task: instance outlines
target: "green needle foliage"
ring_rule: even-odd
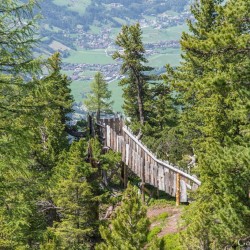
[[[183,64],[174,72],[168,72],[173,79],[172,83],[182,102],[181,126],[185,137],[189,139],[196,155],[198,163],[196,169],[203,184],[194,195],[195,201],[188,208],[184,216],[186,223],[186,230],[182,233],[184,245],[189,249],[223,249],[229,247],[237,246],[237,241],[250,235],[249,198],[249,119],[249,61],[249,20],[248,15],[250,8],[248,1],[241,0],[237,1],[228,1],[222,5],[222,1],[208,0],[210,1],[197,1],[191,9],[197,22],[189,23],[190,33],[184,33],[181,42],[183,54]]]
[[[159,158],[164,159],[170,160],[172,162],[176,162],[177,159],[182,159],[183,149],[185,145],[179,138],[178,132],[179,116],[178,104],[175,99],[172,91],[166,79],[163,83],[160,79],[151,89],[151,93],[152,97],[150,101],[147,102],[147,104],[151,109],[149,116],[149,121],[145,125],[143,129],[143,141],[151,150],[157,154]]]
[[[61,68],[60,67],[61,61],[59,53],[55,53],[47,62],[48,75],[40,80],[34,80],[35,87],[30,94],[30,99],[26,102],[36,103],[34,107],[37,110],[37,114],[33,115],[36,117],[36,123],[33,130],[34,134],[34,145],[32,149],[32,154],[36,163],[36,167],[45,171],[48,171],[57,165],[58,158],[61,152],[69,146],[66,130],[66,123],[69,119],[68,114],[72,112],[73,98],[71,95],[70,84],[71,83],[66,76],[60,73]]]
[[[32,50],[37,41],[35,38],[35,29],[37,28],[36,23],[38,16],[34,16],[34,8],[37,7],[37,0],[29,0],[24,2],[16,0],[2,0],[0,4],[0,32],[1,36],[0,51],[0,72],[17,73],[21,74],[26,73],[30,73],[34,71],[34,69],[39,69],[39,61],[33,59],[33,55]]]
[[[112,93],[109,89],[108,91],[108,85],[104,79],[103,75],[99,72],[95,74],[94,81],[93,81],[90,86],[91,90],[92,93],[87,95],[87,97],[84,101],[85,106],[87,107],[88,111],[92,112],[96,112],[97,116],[97,121],[98,119],[99,121],[101,112],[110,112],[112,111],[112,107],[113,101],[110,101],[110,100]]]
[[[53,174],[50,183],[50,198],[56,206],[57,216],[53,218],[52,226],[48,227],[44,235],[44,241],[42,245],[42,249],[93,249],[94,245],[100,241],[99,228],[100,218],[100,206],[104,203],[108,203],[109,192],[101,187],[102,178],[101,173],[103,169],[107,170],[113,168],[116,162],[120,161],[120,157],[110,153],[106,155],[102,155],[101,146],[97,139],[92,139],[87,143],[82,138],[79,142],[72,142],[69,152],[63,152],[57,165],[53,170]]]
[[[146,207],[142,203],[140,195],[138,195],[138,190],[130,184],[129,185],[125,192],[124,192],[120,207],[116,209],[114,217],[111,222],[111,225],[106,226],[108,227],[101,226],[100,231],[104,242],[97,246],[96,249],[101,250],[132,250],[143,249],[147,241],[147,237],[149,230],[149,225],[150,223],[146,215]]]
[[[96,233],[98,222],[93,211],[93,203],[95,203],[95,182],[90,183],[88,180],[97,170],[97,168],[93,168],[90,163],[86,163],[87,151],[87,144],[82,139],[78,142],[74,142],[71,146],[70,151],[64,155],[62,157],[54,171],[52,186],[52,198],[58,208],[61,217],[59,222],[54,222],[53,231],[55,236],[60,244],[57,248],[62,249],[87,249],[91,247],[93,237]],[[49,240],[46,244],[50,244]]]
[[[24,101],[29,94],[31,84],[27,83],[32,75],[33,75],[39,70],[40,66],[39,60],[34,60],[32,54],[33,54],[32,49],[36,42],[34,31],[37,17],[33,13],[33,9],[36,5],[36,1],[27,1],[24,3],[21,1],[11,0],[13,1],[5,0],[0,2],[0,35],[1,39],[0,44],[0,153],[2,157],[2,162],[6,161],[7,162],[13,157],[24,160],[27,155],[27,151],[29,146],[26,139],[30,137],[31,135],[29,131],[30,126],[29,122],[33,119],[28,117],[32,114],[32,106],[27,105]]]
[[[150,72],[152,68],[144,65],[147,63],[147,59],[145,57],[145,50],[142,41],[142,32],[139,23],[130,26],[124,25],[122,28],[122,30],[119,34],[116,39],[116,43],[124,52],[117,51],[114,53],[113,58],[122,60],[121,73],[127,77],[120,81],[120,85],[123,86],[123,90],[124,104],[123,108],[126,115],[130,117],[131,119],[132,126],[139,128],[144,125],[147,119],[146,101],[150,99],[149,94],[149,86],[146,80],[149,80],[149,76],[146,75],[146,72]]]
[[[33,13],[33,9],[36,5],[36,1],[26,1],[26,2],[11,0],[4,0],[0,2],[0,35],[1,39],[0,44],[0,194],[1,198],[0,207],[0,249],[23,249],[34,248],[37,243],[41,238],[42,232],[45,228],[43,217],[38,211],[36,205],[37,200],[41,186],[35,174],[31,172],[29,167],[32,163],[30,151],[33,140],[33,134],[32,130],[36,115],[35,107],[35,102],[29,103],[27,101],[34,86],[31,81],[31,77],[36,75],[40,68],[40,64],[39,60],[34,60],[32,54],[32,49],[35,44],[35,23],[37,18]]]

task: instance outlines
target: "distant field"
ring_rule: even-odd
[[[52,43],[48,46],[51,48],[55,50],[55,51],[59,50],[63,51],[68,50],[70,50],[70,48],[61,43],[57,41],[52,41]]]
[[[79,73],[80,76],[88,76],[92,77],[98,72],[96,71],[92,71],[89,70]]]
[[[71,51],[71,56],[68,58],[63,60],[64,62],[79,63],[96,63],[105,64],[115,62],[109,57],[107,57],[104,50],[89,50],[87,51]],[[171,64],[173,66],[177,66],[180,61],[180,49],[166,49],[160,54],[156,54],[149,57],[149,65],[155,67],[161,67],[167,64]],[[72,93],[74,97],[76,102],[83,102],[83,93],[88,93],[90,90],[90,81],[73,81],[71,85]],[[121,107],[123,102],[122,95],[122,88],[118,85],[118,81],[114,81],[109,83],[109,88],[112,92],[112,98],[114,101],[113,107],[114,111],[119,112],[123,111]],[[88,76],[92,76],[96,73],[93,71],[84,71],[79,75]],[[68,76],[72,75],[73,71],[64,71],[63,73],[67,74]]]
[[[82,102],[83,100],[83,96],[82,98],[83,93],[88,93],[90,90],[90,85],[91,81],[73,81],[71,84],[72,95],[73,95],[76,102]],[[112,100],[114,101],[113,108],[115,112],[121,112],[122,110],[122,108],[121,107],[123,102],[122,97],[122,89],[119,85],[118,87],[118,81],[114,81],[110,83],[109,84],[109,88],[112,92]]]
[[[142,29],[143,33],[143,42],[147,43],[151,43],[169,40],[179,40],[183,31],[187,31],[187,25],[185,24],[177,26],[176,26],[165,29],[164,30],[154,29],[151,27],[144,28]]]
[[[174,49],[171,48],[167,49],[160,54],[156,54],[151,56],[148,58],[149,61],[149,65],[153,67],[161,67],[167,65],[165,64],[169,64],[173,66],[178,66],[180,62],[181,58],[180,53],[180,49]]]
[[[53,1],[56,5],[63,6],[67,6],[69,10],[75,11],[79,13],[79,14],[83,14],[85,11],[86,7],[90,4],[91,0],[73,0],[75,1],[71,0],[53,0]]]
[[[89,90],[89,82],[83,81],[74,81],[71,83],[71,87],[72,95],[73,95],[76,102],[79,103],[77,102],[82,102],[83,100],[82,96],[83,92],[89,92],[90,88]]]
[[[118,86],[118,81],[113,81],[109,83],[109,88],[112,92],[112,99],[114,102],[113,107],[114,111],[119,112],[123,111],[122,110],[122,107],[121,107],[123,103],[122,92],[123,94],[122,87],[120,86]]]
[[[74,63],[78,64],[82,63],[97,64],[113,64],[115,61],[109,56],[107,56],[104,49],[88,50],[84,50],[80,49],[76,51],[71,50],[68,58],[63,59],[63,62]],[[163,30],[159,30],[151,28],[152,27],[143,28],[143,43],[152,43],[167,40],[179,40],[181,36],[182,32],[187,30],[187,25],[178,25],[180,26],[173,27]],[[180,49],[168,48],[170,49],[159,50],[160,54],[153,55],[148,58],[150,66],[155,67],[163,67],[167,64],[174,66],[179,65],[181,57],[180,56]],[[71,85],[72,93],[74,97],[76,102],[83,102],[83,93],[88,93],[90,90],[90,81],[73,81]],[[122,95],[122,88],[118,85],[118,81],[114,81],[109,84],[109,88],[112,92],[112,97],[114,101],[114,106],[113,104],[114,111],[122,111],[121,107],[123,102]],[[112,37],[114,41],[120,29],[119,28],[111,29]],[[85,71],[79,75],[86,76],[92,76],[96,73],[92,71]],[[90,26],[93,33],[98,33],[100,27]],[[65,73],[70,76],[74,72],[70,71],[66,71]]]
[[[183,31],[188,31],[188,28],[186,24],[182,24],[184,25],[180,25],[172,27],[167,28],[162,30],[156,29],[155,29],[152,27],[148,27],[142,28],[143,33],[142,38],[143,36],[143,42],[146,43],[153,43],[163,41],[175,40],[179,40],[181,37]],[[121,29],[117,28],[113,28],[111,31],[111,38],[115,40],[117,36]]]
[[[72,63],[80,63],[99,64],[110,64],[114,63],[114,61],[111,57],[106,55],[105,50],[101,50],[101,49],[99,50],[81,50],[75,51],[71,50],[70,52],[70,56],[62,61]]]
[[[68,75],[66,76],[71,76],[72,75],[74,71],[73,70],[69,70],[67,71],[61,70],[62,73]]]

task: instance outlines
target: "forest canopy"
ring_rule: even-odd
[[[72,125],[73,99],[70,88],[71,81],[61,70],[61,57],[58,52],[45,59],[34,56],[34,49],[40,47],[35,28],[39,25],[38,3],[34,1],[2,0],[0,4],[0,194],[0,249],[168,249],[173,242],[164,237],[160,239],[147,216],[147,206],[142,199],[148,190],[150,200],[153,193],[160,194],[153,186],[144,189],[145,183],[130,171],[128,188],[124,175],[126,168],[119,154],[103,143],[105,139],[98,128],[104,126],[89,119]],[[182,218],[180,227],[172,239],[177,239],[172,249],[209,250],[231,249],[239,247],[239,242],[248,242],[250,231],[250,201],[249,197],[250,175],[249,74],[250,70],[249,23],[250,3],[245,0],[202,0],[194,2],[191,8],[195,21],[188,20],[189,32],[183,32],[181,42],[182,64],[175,68],[167,65],[165,74],[155,76],[152,69],[147,63],[140,24],[124,25],[115,40],[117,49],[112,58],[121,60],[121,85],[123,89],[125,115],[130,118],[126,122],[140,141],[160,158],[171,162],[196,175],[201,181],[200,187],[189,195],[190,204],[186,204],[185,209],[181,210]],[[110,93],[102,74],[97,73],[86,107],[97,114],[99,122],[102,111],[110,111]],[[55,13],[54,18],[62,28],[69,28],[79,17],[86,21],[86,27],[100,16],[104,2],[92,1],[86,9],[89,19],[76,14],[70,23],[70,16],[61,17],[64,13],[60,6],[57,13],[52,2],[45,6],[41,2],[41,7],[50,17]],[[130,7],[132,15],[137,15],[150,2],[142,1],[126,1],[124,16]],[[165,1],[161,6],[175,10],[179,4],[183,6],[183,1]],[[152,14],[158,1],[152,1]],[[166,206],[172,203],[170,198],[164,201]],[[159,221],[167,222],[162,215]],[[125,5],[125,1],[116,2]],[[113,15],[104,11],[105,15]]]

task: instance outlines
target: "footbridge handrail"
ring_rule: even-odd
[[[126,182],[127,168],[128,168],[139,177],[140,177],[142,185],[149,184],[157,188],[157,190],[161,190],[176,198],[177,201],[188,202],[188,194],[187,189],[196,190],[201,183],[201,181],[195,176],[182,170],[166,161],[157,158],[157,156],[148,149],[133,133],[125,124],[124,119],[117,117],[112,118],[104,118],[99,120],[99,127],[102,132],[103,141],[105,146],[110,148],[117,152],[121,152],[122,160],[124,164],[124,182]]]
[[[152,157],[155,161],[156,162],[180,174],[188,179],[192,181],[198,185],[201,185],[201,181],[200,181],[195,177],[183,171],[178,168],[173,166],[166,162],[158,159],[156,157],[147,147],[143,145],[141,141],[136,138],[133,134],[128,128],[129,127],[123,126],[123,131],[135,141],[140,147],[144,149],[144,151]]]

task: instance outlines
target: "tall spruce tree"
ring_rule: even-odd
[[[100,207],[102,203],[107,203],[109,195],[109,190],[104,188],[101,172],[104,170],[113,169],[115,164],[120,161],[120,157],[111,152],[104,155],[100,144],[97,139],[91,139],[88,143],[81,139],[80,141],[72,143],[69,151],[62,154],[57,166],[53,170],[53,174],[50,183],[51,194],[50,199],[52,200],[58,215],[54,217],[52,223],[44,235],[44,241],[42,245],[42,249],[50,249],[54,247],[54,249],[92,249],[100,241],[99,226]]]
[[[124,192],[120,207],[118,207],[112,220],[110,225],[106,227],[101,226],[100,231],[104,242],[97,246],[96,249],[101,250],[132,250],[143,249],[147,241],[147,235],[149,231],[149,221],[146,215],[146,208],[143,204],[136,188],[129,184],[125,192]]]
[[[0,153],[1,157],[0,166],[1,193],[0,214],[0,247],[3,249],[33,248],[37,243],[44,227],[42,215],[37,213],[36,206],[36,198],[38,194],[38,187],[40,184],[28,167],[30,163],[30,151],[32,143],[33,134],[31,130],[34,124],[35,102],[30,105],[26,102],[34,85],[30,80],[38,71],[40,67],[40,60],[34,60],[32,49],[36,42],[35,35],[35,26],[36,18],[33,11],[36,5],[36,1],[10,1],[4,0],[0,2],[0,31],[1,35],[0,50]]]
[[[182,151],[177,139],[178,134],[174,136],[177,130],[179,115],[178,104],[175,99],[172,91],[170,87],[169,82],[159,79],[151,88],[151,100],[146,103],[150,106],[149,120],[145,125],[143,131],[144,136],[143,141],[146,145],[162,159],[167,159],[173,162],[181,156]]]
[[[0,2],[0,32],[1,36],[0,51],[0,136],[0,152],[2,156],[2,161],[6,160],[8,162],[10,158],[17,157],[24,159],[27,151],[28,144],[26,138],[30,137],[29,128],[29,123],[25,121],[25,117],[28,117],[33,108],[32,106],[28,106],[23,100],[29,93],[31,85],[27,83],[32,75],[39,69],[39,60],[34,60],[33,58],[32,49],[36,43],[35,36],[36,15],[35,17],[33,11],[36,5],[36,1],[28,1],[25,3],[16,0],[10,1],[4,0]]]
[[[59,53],[56,53],[47,60],[47,65],[48,75],[39,80],[35,79],[34,82],[34,88],[30,94],[30,98],[26,100],[27,104],[29,101],[31,106],[33,102],[37,102],[35,108],[38,112],[34,115],[36,119],[33,130],[34,136],[34,145],[32,149],[32,154],[37,166],[36,166],[39,170],[50,171],[57,163],[58,157],[63,150],[68,148],[69,144],[66,131],[67,123],[70,119],[68,115],[74,111],[72,111],[73,99],[69,86],[70,82],[66,75],[61,74],[60,69],[61,60]]]
[[[220,5],[221,1],[201,1],[196,2],[192,9],[196,21],[189,24],[191,33],[183,34],[181,42],[183,54],[183,63],[174,74],[173,84],[183,100],[183,110],[181,118],[183,129],[189,137],[198,160],[197,169],[202,185],[194,195],[195,201],[189,206],[185,215],[186,226],[183,234],[183,241],[188,249],[221,249],[236,246],[237,241],[249,236],[249,185],[250,181],[249,176],[249,97],[250,90],[248,82],[249,74],[249,20],[248,15],[250,6],[245,0],[235,1],[228,1]]]
[[[123,86],[124,107],[125,114],[131,118],[132,126],[134,125],[137,130],[144,125],[147,120],[147,115],[146,102],[150,99],[149,94],[149,88],[147,80],[150,78],[146,74],[146,72],[150,72],[152,68],[144,65],[147,63],[147,59],[145,57],[145,50],[142,41],[142,32],[139,23],[129,26],[125,25],[122,27],[122,31],[119,34],[116,39],[116,43],[124,52],[116,51],[113,55],[113,59],[122,59],[121,73],[127,77],[120,81],[120,85]]]
[[[55,237],[59,243],[58,248],[61,249],[89,249],[94,244],[92,241],[98,227],[98,222],[94,212],[96,208],[92,207],[95,202],[95,180],[91,184],[88,180],[97,170],[97,168],[93,168],[90,163],[86,162],[86,158],[88,157],[88,148],[87,143],[82,140],[75,142],[71,145],[70,151],[63,156],[54,170],[54,174],[52,180],[51,198],[52,198],[57,207],[61,217],[59,222],[54,222],[53,230]],[[54,239],[48,239],[48,241],[45,245],[50,243],[50,241]]]
[[[112,107],[113,101],[110,101],[111,96],[112,92],[108,89],[108,85],[104,79],[103,75],[99,72],[95,74],[94,81],[93,81],[90,86],[91,90],[92,93],[88,94],[86,99],[84,101],[85,106],[87,107],[88,111],[92,112],[96,112],[97,116],[97,121],[98,119],[99,121],[101,112],[110,112],[112,111]]]
[[[37,1],[9,1],[5,0],[0,2],[0,31],[1,35],[0,52],[0,111],[0,149],[1,159],[0,164],[1,194],[2,200],[0,204],[0,248],[7,249],[33,249],[37,248],[42,239],[43,232],[46,228],[46,218],[38,207],[40,201],[46,193],[47,179],[44,174],[44,170],[48,171],[54,166],[62,149],[66,147],[67,141],[65,130],[66,114],[70,109],[72,101],[68,87],[69,81],[60,74],[60,60],[57,54],[48,60],[49,76],[37,79],[42,71],[40,60],[33,59],[33,48],[36,44],[35,33],[35,23],[37,18],[33,13]]]
[[[71,111],[72,99],[70,94],[69,83],[68,79],[60,74],[60,62],[59,55],[57,53],[48,60],[48,65],[49,75],[39,80],[35,78],[25,85],[26,90],[25,95],[20,97],[20,102],[28,107],[27,111],[19,110],[15,115],[14,124],[19,125],[24,124],[19,130],[20,134],[25,127],[29,136],[22,139],[23,144],[9,144],[9,151],[16,147],[19,153],[10,152],[9,160],[2,161],[0,174],[1,178],[1,196],[4,197],[0,208],[0,219],[1,227],[0,246],[5,248],[28,247],[33,248],[41,242],[43,233],[47,227],[46,214],[42,211],[46,211],[46,207],[38,207],[42,200],[48,198],[47,194],[48,178],[51,174],[51,170],[57,163],[60,153],[68,147],[67,133],[65,131],[65,123],[67,119],[67,113]],[[25,155],[20,155],[23,151]],[[10,136],[14,136],[13,132]]]

